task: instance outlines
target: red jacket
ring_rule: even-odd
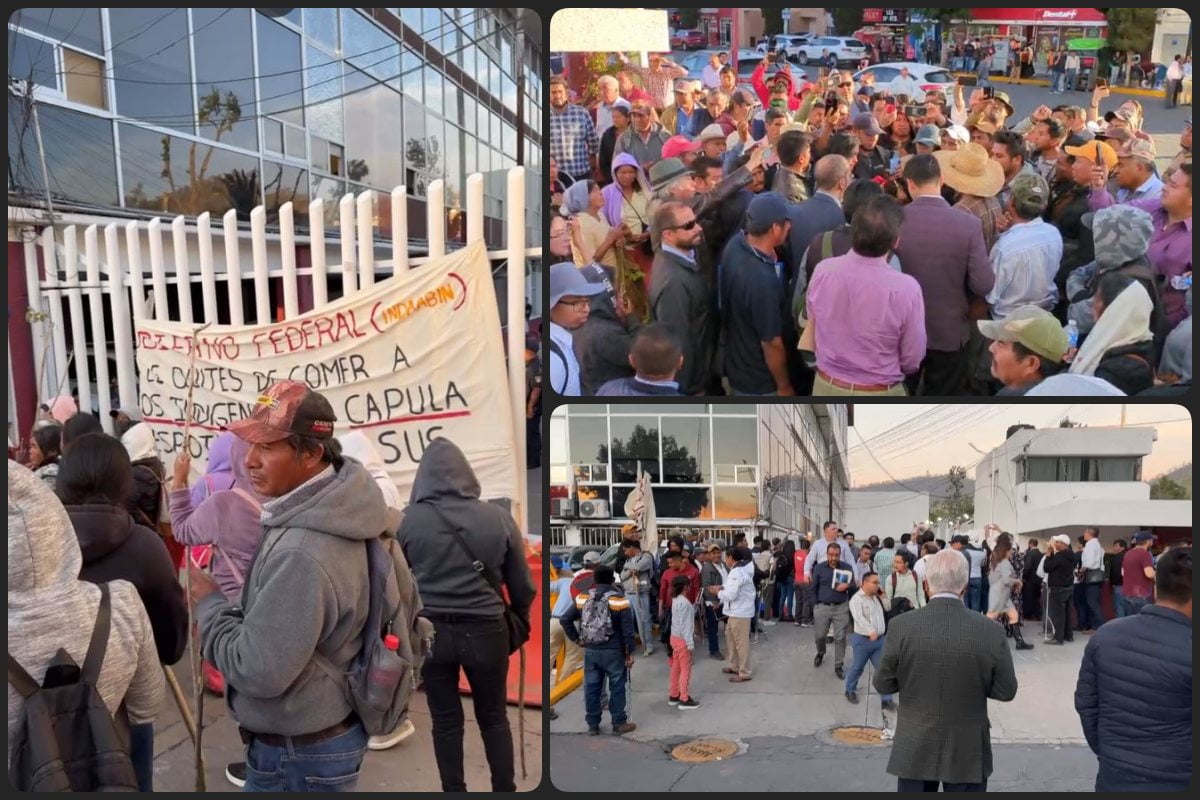
[[[794,555],[794,577],[797,583],[804,583],[804,572],[806,560],[811,549],[797,549]]]
[[[686,560],[683,570],[667,569],[663,574],[660,587],[659,601],[662,606],[669,607],[671,600],[670,586],[673,578],[677,575],[686,575],[689,579],[689,587],[685,590],[685,594],[692,603],[696,603],[700,593],[700,574],[696,567]]]
[[[764,109],[769,108],[770,100],[770,89],[764,78],[766,66],[765,62],[759,64],[751,76],[751,84],[758,94]],[[795,76],[789,71],[780,70],[772,76],[771,84],[781,76],[788,80],[788,108],[793,112],[799,109],[800,101],[796,96]]]

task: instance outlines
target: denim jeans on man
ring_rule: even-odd
[[[312,745],[294,746],[289,739],[286,747],[268,746],[258,739],[252,740],[246,752],[246,781],[243,792],[313,792],[354,791],[367,745],[368,737],[362,725],[358,724],[348,731]]]
[[[1066,89],[1069,91],[1073,91],[1077,89],[1076,83],[1077,73],[1077,69],[1065,69],[1066,83]]]
[[[1139,614],[1141,609],[1150,603],[1150,598],[1135,596],[1128,596],[1124,598],[1124,603],[1127,616],[1133,616]]]
[[[1084,590],[1085,596],[1085,602],[1088,613],[1088,624],[1087,628],[1094,630],[1099,628],[1104,622],[1100,599],[1101,593],[1102,583],[1093,583],[1089,584],[1085,584]]]
[[[1125,604],[1125,599],[1119,586],[1112,586],[1111,589],[1115,618],[1121,618],[1127,615]]]
[[[705,604],[704,608],[706,633],[709,653],[712,655],[719,655],[720,651],[719,646],[719,622],[714,607]]]
[[[886,636],[879,636],[875,641],[871,641],[869,637],[855,633],[850,633],[850,643],[853,648],[853,659],[845,679],[845,692],[856,692],[859,679],[863,672],[868,661],[878,670]],[[892,695],[881,695],[881,702],[887,702],[892,699]]]
[[[516,790],[512,738],[507,709],[508,626],[502,617],[476,619],[457,616],[434,619],[435,635],[433,651],[423,664],[422,673],[432,724],[432,739],[443,791],[466,791],[463,757],[464,715],[459,687],[460,669],[465,675],[470,688],[475,720],[483,740],[485,755],[490,769],[492,792],[512,792]]]
[[[589,729],[598,728],[602,717],[601,692],[606,683],[609,690],[609,708],[614,728],[627,722],[626,709],[626,671],[624,654],[618,649],[592,647],[585,649],[584,664],[585,719]]]
[[[970,578],[968,583],[967,600],[967,607],[971,610],[979,612],[983,611],[982,597],[983,583],[982,578]]]
[[[632,600],[631,606],[634,613],[636,627],[644,649],[649,651],[653,649],[653,640],[652,636],[653,624],[651,617],[651,597],[649,592],[639,592],[628,597]]]

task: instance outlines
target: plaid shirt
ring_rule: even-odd
[[[560,112],[551,108],[549,129],[551,155],[557,162],[558,168],[577,180],[589,177],[591,170],[589,156],[598,154],[599,141],[594,123],[588,111],[580,105],[569,104]]]
[[[962,195],[954,207],[964,210],[981,220],[985,247],[990,251],[995,244],[998,237],[997,230],[997,221],[1004,211],[996,197],[985,197],[969,195]]]
[[[658,71],[653,71],[648,67],[644,67],[631,63],[627,59],[624,63],[625,68],[641,77],[645,89],[652,97],[654,106],[660,110],[673,102],[673,89],[674,79],[687,76],[687,70],[675,64],[670,65],[663,63]]]

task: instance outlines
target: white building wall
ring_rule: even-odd
[[[1159,9],[1157,13],[1157,21],[1152,44],[1151,59],[1155,64],[1171,62],[1176,54],[1187,56],[1191,29],[1191,21],[1189,15],[1181,9]]]
[[[845,518],[842,529],[855,532],[857,541],[863,541],[873,534],[883,538],[889,536],[898,539],[904,533],[910,532],[914,523],[929,520],[930,494],[905,491],[878,491],[850,490],[845,495]]]

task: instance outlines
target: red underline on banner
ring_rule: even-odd
[[[148,417],[143,419],[144,422],[171,426],[178,427],[185,427],[185,422],[181,421],[157,418],[150,418]],[[221,426],[214,426],[204,425],[193,422],[190,427],[211,431],[223,432],[225,428]]]
[[[421,414],[402,417],[376,422],[352,425],[349,427],[352,429],[357,429],[419,421],[455,418],[470,416],[472,412],[468,410],[463,411],[438,413],[436,414]]]

